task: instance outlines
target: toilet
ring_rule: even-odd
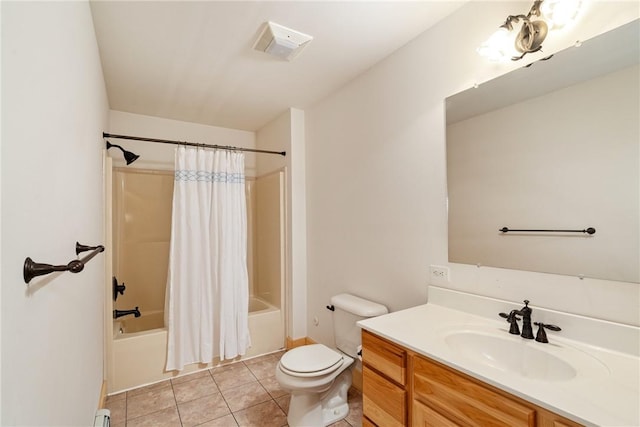
[[[276,368],[276,378],[282,389],[290,392],[291,396],[287,420],[290,427],[308,426],[313,427],[323,427],[345,418],[349,412],[347,394],[352,382],[352,369],[361,349],[361,329],[356,323],[360,320],[388,313],[387,308],[383,305],[360,298],[350,294],[343,293],[332,297],[330,309],[333,314],[333,326],[336,349],[330,348],[322,344],[305,345],[288,351],[282,356]]]

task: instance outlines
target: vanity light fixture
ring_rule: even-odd
[[[527,15],[509,15],[501,26],[484,42],[478,47],[477,52],[492,61],[505,61],[509,60],[516,61],[522,59],[526,54],[540,51],[549,30],[561,28],[574,20],[580,7],[581,0],[535,0]]]

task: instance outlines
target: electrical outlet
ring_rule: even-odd
[[[449,283],[449,268],[445,266],[431,265],[430,268],[430,284],[435,285],[441,285]]]

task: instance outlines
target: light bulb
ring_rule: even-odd
[[[514,45],[515,36],[512,31],[510,31],[503,27],[500,27],[484,42],[476,49],[481,56],[485,57],[491,61],[498,62],[509,61],[516,53]]]
[[[561,28],[573,21],[577,15],[581,4],[581,0],[544,0],[539,9],[548,22],[549,27],[554,29]]]

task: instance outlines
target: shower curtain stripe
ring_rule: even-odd
[[[217,182],[240,183],[244,184],[245,180],[244,173],[211,172],[196,170],[175,170],[175,181],[188,181],[211,182]]]
[[[244,154],[219,150],[212,151],[178,147],[176,151],[175,178],[169,268],[165,313],[168,332],[167,361],[166,370],[182,370],[185,365],[193,363],[210,363],[214,358],[229,359],[245,354],[251,343],[248,328],[248,275],[246,263],[247,235],[246,202],[244,180]]]

